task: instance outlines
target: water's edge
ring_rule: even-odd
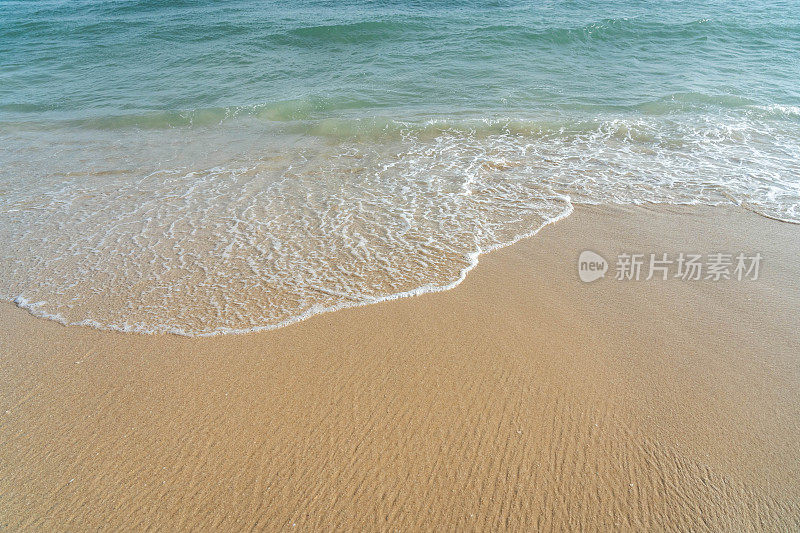
[[[510,241],[497,244],[481,250],[477,250],[468,254],[469,264],[461,270],[457,279],[449,284],[441,285],[427,284],[411,290],[373,298],[357,302],[347,302],[334,306],[314,308],[276,324],[237,329],[231,328],[221,328],[210,332],[192,333],[180,329],[172,328],[156,331],[139,327],[122,327],[114,325],[105,325],[95,321],[69,322],[60,315],[49,313],[40,309],[46,302],[29,302],[22,294],[8,299],[19,308],[25,310],[33,316],[54,321],[66,327],[71,326],[87,327],[98,330],[145,335],[175,335],[183,337],[198,338],[215,337],[221,335],[238,335],[270,331],[286,327],[304,321],[317,315],[416,296],[447,291],[458,287],[479,263],[480,256],[515,244],[523,240],[534,237],[543,229],[564,219],[573,213],[576,206],[596,206],[601,204],[574,202],[568,197],[564,197],[567,205],[564,211],[558,215],[547,220],[533,230],[518,235]],[[789,224],[800,225],[797,221],[783,219],[760,212],[745,203],[731,203],[729,205],[741,208],[770,220]],[[660,203],[644,202],[630,205],[699,205],[697,204],[673,203],[668,204]],[[717,204],[710,207],[720,206],[724,204]]]
[[[47,302],[30,302],[23,295],[7,298],[19,308],[25,310],[33,316],[54,321],[66,327],[73,326],[87,327],[98,330],[147,335],[174,335],[193,338],[215,337],[221,335],[235,335],[255,333],[275,330],[301,322],[317,315],[416,296],[447,291],[455,288],[465,280],[469,272],[478,265],[480,255],[513,245],[522,240],[533,237],[546,227],[563,219],[573,213],[574,206],[569,197],[563,197],[568,205],[562,213],[547,220],[531,231],[518,235],[510,241],[493,245],[467,254],[469,264],[461,270],[458,279],[446,285],[427,284],[411,290],[373,298],[357,302],[348,302],[333,306],[312,308],[301,314],[278,323],[248,328],[220,328],[209,332],[191,333],[181,329],[171,328],[154,331],[157,327],[150,329],[139,327],[125,327],[102,324],[93,320],[70,322],[60,315],[40,310]]]

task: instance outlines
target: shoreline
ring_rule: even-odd
[[[346,303],[320,309],[313,308],[279,323],[238,329],[225,328],[201,333],[192,333],[179,329],[153,329],[149,327],[105,325],[91,319],[75,322],[69,322],[60,315],[37,310],[44,302],[29,302],[22,294],[8,299],[12,304],[37,318],[53,321],[65,327],[84,327],[102,331],[110,331],[127,334],[148,335],[173,335],[190,338],[208,338],[226,335],[245,335],[272,331],[303,322],[314,316],[417,296],[448,291],[459,286],[479,263],[479,258],[500,249],[515,245],[523,241],[534,237],[545,228],[555,224],[571,215],[576,207],[583,208],[603,207],[620,208],[645,206],[657,209],[674,207],[725,208],[739,208],[769,220],[792,225],[800,225],[794,221],[767,215],[745,205],[729,204],[712,205],[698,204],[664,204],[647,202],[639,204],[588,204],[577,202],[573,203],[567,196],[567,207],[564,212],[544,222],[535,229],[517,236],[509,242],[499,243],[486,249],[472,252],[466,256],[471,264],[461,270],[459,277],[453,282],[443,285],[427,284],[408,291],[391,294],[353,303]]]
[[[511,241],[494,245],[485,250],[479,250],[466,254],[470,264],[461,270],[458,278],[453,282],[443,285],[427,284],[408,291],[391,294],[353,303],[345,303],[335,306],[318,309],[310,309],[299,315],[290,318],[276,324],[239,329],[223,328],[204,333],[188,333],[181,329],[163,329],[154,330],[146,328],[104,325],[90,319],[77,322],[69,322],[60,315],[35,311],[43,302],[30,303],[24,296],[20,295],[9,299],[11,303],[35,317],[55,322],[66,327],[85,327],[101,331],[110,331],[127,334],[154,335],[173,335],[190,338],[209,338],[224,335],[245,335],[272,331],[303,322],[314,316],[418,296],[448,291],[459,286],[479,263],[479,256],[516,244],[523,240],[534,237],[543,229],[564,219],[574,212],[574,205],[567,196],[568,205],[564,212],[544,222],[537,228],[517,236]]]
[[[259,333],[205,337],[130,334],[64,326],[40,319],[10,303],[0,305],[0,372],[6,385],[0,393],[0,525],[13,529],[168,528],[354,528],[367,529],[461,527],[633,529],[789,529],[800,526],[800,374],[797,357],[800,336],[791,320],[800,309],[798,294],[785,288],[800,276],[800,261],[790,252],[800,246],[799,229],[738,207],[651,206],[577,206],[572,214],[536,234],[485,256],[460,285],[451,290],[319,314],[292,326]],[[609,279],[586,284],[578,280],[575,261],[583,248],[609,256],[621,251],[761,252],[766,259],[760,280],[749,282],[619,282]]]

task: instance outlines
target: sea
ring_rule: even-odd
[[[256,0],[0,0],[0,298],[63,324],[131,332],[199,336],[257,331],[285,326],[319,313],[456,287],[488,251],[514,243],[563,218],[578,205],[661,204],[735,205],[787,223],[800,223],[800,1],[642,1]]]

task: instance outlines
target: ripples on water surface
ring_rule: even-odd
[[[273,327],[327,309],[452,286],[474,265],[479,253],[512,242],[569,213],[574,203],[734,203],[781,220],[800,222],[800,6],[791,2],[712,3],[694,6],[662,2],[622,3],[554,2],[533,6],[520,2],[405,2],[206,3],[186,2],[5,2],[0,5],[0,165],[0,295],[44,316],[111,329],[205,334]]]

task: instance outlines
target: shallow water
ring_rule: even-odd
[[[454,286],[484,252],[512,242],[571,212],[573,203],[734,203],[781,220],[800,222],[800,13],[792,2],[713,3],[696,6],[665,2],[623,3],[553,2],[531,7],[519,2],[384,2],[216,3],[83,1],[0,3],[0,238],[0,294],[37,314],[62,321],[130,331],[200,335],[276,327],[321,311]]]

